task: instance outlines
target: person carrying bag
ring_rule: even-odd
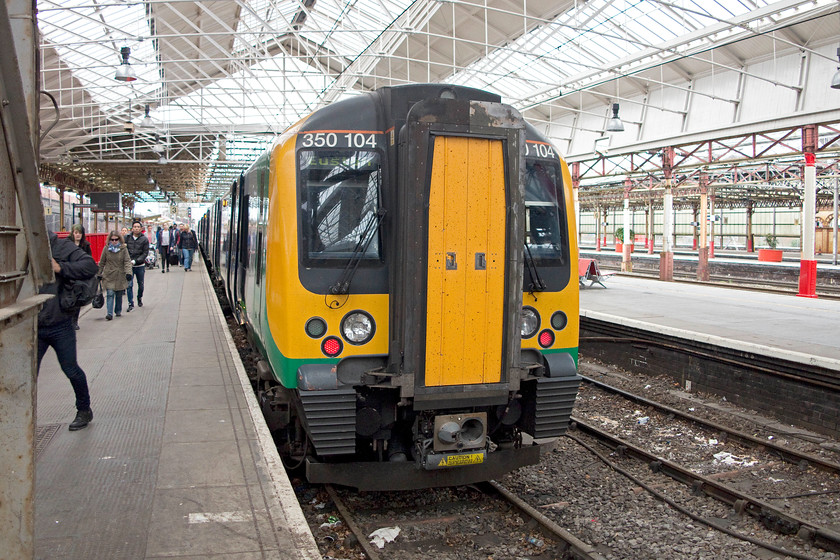
[[[100,258],[98,275],[107,294],[106,301],[107,305],[106,312],[106,320],[112,320],[114,315],[120,318],[122,310],[122,297],[132,277],[132,264],[129,252],[119,233],[115,230],[109,234],[107,243]]]

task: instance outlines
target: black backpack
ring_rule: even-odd
[[[98,291],[99,280],[95,275],[89,279],[83,280],[73,280],[65,279],[60,282],[58,293],[59,304],[62,311],[67,312],[77,309],[92,302]]]

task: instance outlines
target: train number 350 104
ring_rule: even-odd
[[[314,133],[303,133],[301,143],[302,147],[325,147],[332,148],[336,147],[345,148],[376,148],[376,142],[375,135],[371,133],[355,133],[318,132]]]

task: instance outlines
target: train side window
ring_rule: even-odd
[[[343,149],[326,150],[302,150],[299,155],[300,183],[300,208],[303,249],[302,253],[307,260],[319,263],[349,259],[356,251],[363,260],[378,260],[380,256],[380,239],[374,225],[379,207],[381,175],[380,159],[378,152]]]

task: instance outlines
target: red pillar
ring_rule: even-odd
[[[815,155],[810,152],[804,153],[805,159],[803,213],[803,234],[798,297],[816,298],[817,263],[815,259],[814,241],[816,194],[815,163]],[[807,142],[808,127],[804,127],[803,144],[807,147],[811,147]]]

